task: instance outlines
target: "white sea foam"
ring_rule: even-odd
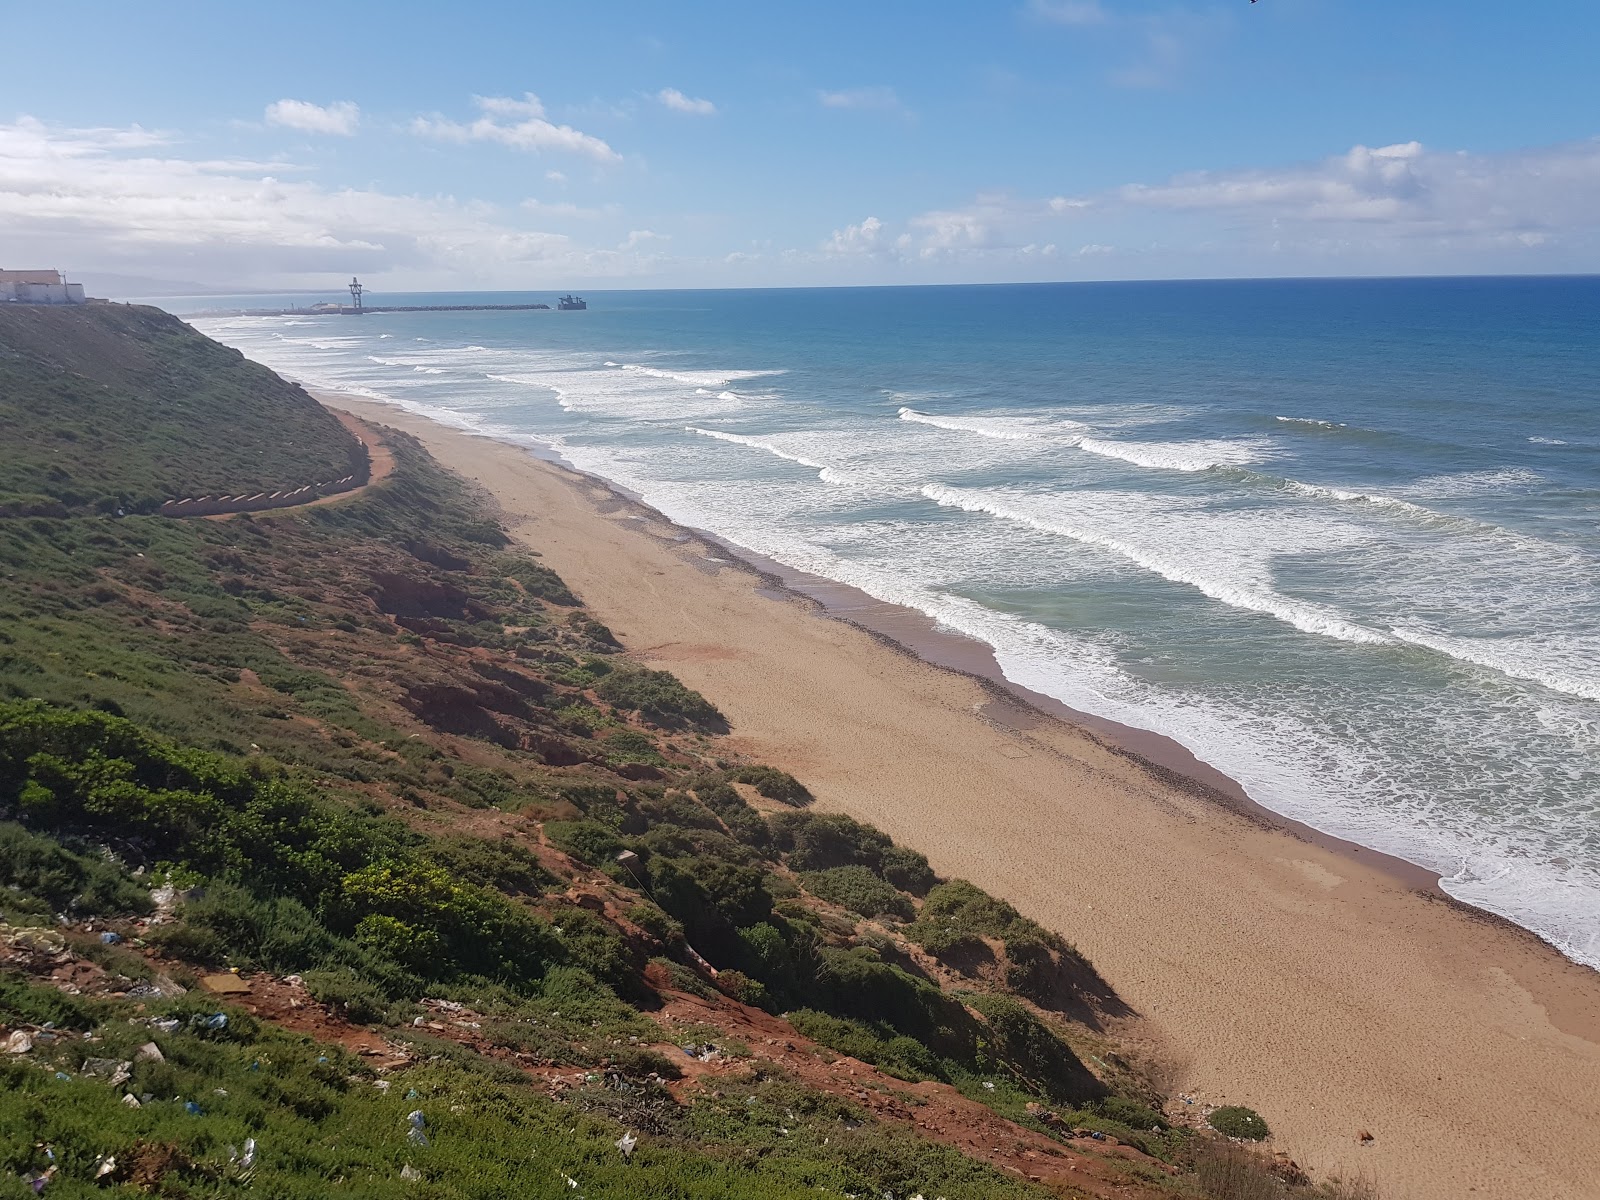
[[[1284,416],[1277,416],[1273,419],[1279,422],[1292,425],[1313,428],[1328,431],[1348,428],[1347,424],[1318,419]]]
[[[1527,440],[1531,443],[1540,445],[1565,446],[1570,444],[1567,440],[1538,436],[1530,436]]]
[[[672,370],[637,364],[623,364],[621,370],[657,379],[668,380],[698,388],[724,388],[729,384],[741,380],[774,376],[784,374],[783,370],[706,370],[700,371]]]
[[[405,359],[388,358],[380,356],[368,355],[367,360],[379,365],[398,367],[407,367],[416,372],[420,373],[437,375],[446,373],[445,369],[421,364]]]
[[[1535,472],[1522,468],[1509,468],[1500,470],[1468,472],[1427,477],[1404,489],[1411,494],[1429,498],[1444,498],[1498,493],[1527,488],[1542,483],[1544,479]]]
[[[763,451],[777,457],[817,471],[824,482],[835,483],[848,482],[837,471],[830,466],[785,449],[771,439],[703,428],[694,426],[687,426],[688,431],[706,437]]]
[[[897,414],[901,420],[922,424],[953,431],[964,432],[1001,440],[1027,440],[1037,437],[1037,433],[1017,426],[1015,422],[1000,420],[987,420],[961,419],[936,416],[920,412],[908,407],[900,407]]]
[[[1577,958],[1600,967],[1600,878],[1586,830],[1596,829],[1595,755],[1600,753],[1600,712],[1589,681],[1600,678],[1600,645],[1582,631],[1599,628],[1595,563],[1549,542],[1422,507],[1434,497],[1482,498],[1472,510],[1491,516],[1496,492],[1530,493],[1543,482],[1530,471],[1446,475],[1382,492],[1277,479],[1244,492],[1251,471],[1181,476],[1126,475],[1146,492],[1046,493],[996,486],[1022,463],[1046,467],[1068,438],[1057,423],[1063,412],[1093,423],[1095,437],[1118,446],[1194,449],[1167,429],[1195,429],[1193,408],[1132,403],[991,410],[971,416],[1038,437],[944,436],[833,410],[790,388],[781,416],[756,392],[727,401],[723,374],[697,382],[598,365],[602,357],[492,342],[493,350],[420,352],[411,365],[456,366],[450,376],[381,370],[363,360],[373,338],[272,341],[265,322],[245,318],[215,334],[313,386],[368,395],[488,436],[554,442],[568,460],[637,492],[666,513],[793,566],[919,609],[946,626],[989,643],[1007,677],[1082,709],[1172,735],[1280,813],[1441,871],[1450,894],[1523,923]],[[935,478],[1039,521],[951,519],[954,507],[904,506]],[[1272,608],[1283,601],[1391,641],[1373,652],[1276,631],[1302,627]],[[807,433],[751,436],[750,456],[715,448],[722,418],[750,427],[814,422]],[[1098,627],[1092,615],[1102,594],[1140,611],[1138,625]],[[1296,669],[1279,680],[1252,652],[1291,641]],[[1244,670],[1214,670],[1198,645],[1215,638],[1218,653],[1249,659]],[[509,386],[468,387],[470,354]],[[809,473],[762,466],[767,453],[798,462],[835,487],[817,487]],[[1227,599],[1129,556],[1123,547],[1160,566],[1191,573]],[[546,390],[569,411],[516,391],[518,385]],[[1239,595],[1265,603],[1272,625],[1253,617]],[[1286,421],[1278,445],[1323,446],[1320,438],[1293,439]],[[995,595],[1016,606],[1019,617],[968,596]],[[898,398],[915,412],[947,404],[908,396]],[[1063,525],[1106,540],[1081,540],[1051,527]],[[548,431],[555,428],[575,430],[570,446]],[[1072,633],[1078,611],[1090,626]]]
[[[1531,830],[1486,838],[1482,820],[1440,821],[1442,814],[1420,795],[1384,790],[1384,806],[1373,801],[1388,782],[1390,764],[1368,754],[1369,747],[1298,713],[1291,695],[1259,709],[1237,707],[1228,701],[1159,689],[1129,674],[1112,652],[1095,643],[952,594],[922,573],[917,552],[928,539],[900,534],[891,539],[898,550],[873,563],[847,558],[814,543],[806,532],[749,505],[750,492],[734,482],[715,489],[654,478],[609,451],[585,447],[575,454],[579,467],[619,480],[677,520],[721,533],[734,542],[797,569],[853,586],[882,601],[921,610],[944,627],[989,644],[1005,677],[1078,708],[1139,727],[1159,729],[1241,782],[1250,794],[1286,815],[1320,829],[1437,869],[1445,876],[1445,890],[1469,903],[1517,919],[1579,961],[1600,967],[1600,893],[1591,873],[1574,872],[1541,858]],[[948,574],[947,564],[928,567],[934,577]],[[1471,728],[1459,732],[1471,744]]]
[[[1501,637],[1473,638],[1454,636],[1412,626],[1396,626],[1391,632],[1401,640],[1430,649],[1455,659],[1489,669],[1511,678],[1532,682],[1568,695],[1589,700],[1600,700],[1600,653],[1592,653],[1582,663],[1551,663],[1549,658],[1571,659],[1570,648],[1533,639]]]
[[[1263,443],[1254,441],[1203,440],[1176,442],[1123,442],[1085,437],[1077,441],[1078,448],[1089,453],[1122,460],[1138,467],[1191,473],[1229,466],[1241,466],[1260,461],[1265,456],[1266,448]]]
[[[1354,503],[1361,503],[1405,512],[1430,519],[1445,520],[1455,519],[1422,506],[1394,497],[1372,493],[1360,492],[1323,485],[1312,484],[1286,478],[1283,483],[1291,491],[1305,496]]]
[[[1109,550],[1136,565],[1176,583],[1188,585],[1229,606],[1271,616],[1302,631],[1357,644],[1383,644],[1392,640],[1383,634],[1351,621],[1346,615],[1328,607],[1285,597],[1258,579],[1224,577],[1205,571],[1192,556],[1166,555],[1110,535],[1097,528],[1070,523],[1055,517],[1042,517],[1018,507],[1011,498],[997,499],[991,494],[930,483],[921,489],[923,495],[941,505],[994,516]]]

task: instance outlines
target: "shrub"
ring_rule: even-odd
[[[1138,1101],[1122,1096],[1113,1095],[1104,1097],[1093,1104],[1094,1111],[1106,1119],[1117,1122],[1133,1130],[1144,1131],[1163,1131],[1170,1128],[1170,1124],[1161,1113]]]
[[[923,1044],[912,1038],[856,1020],[839,1017],[809,1009],[800,1009],[785,1015],[786,1019],[804,1036],[821,1045],[876,1066],[902,1079],[917,1081],[931,1078],[945,1080],[949,1078],[949,1068]]]
[[[1221,1107],[1213,1111],[1206,1119],[1212,1128],[1230,1138],[1259,1142],[1269,1136],[1270,1131],[1264,1119],[1249,1107],[1229,1105]]]
[[[822,946],[817,953],[818,964],[806,989],[808,1007],[882,1026],[921,1042],[939,1057],[970,1066],[975,1064],[980,1027],[961,1003],[941,992],[936,986],[880,959],[873,951],[862,946],[847,950]]]
[[[614,831],[597,821],[591,820],[549,821],[544,823],[544,832],[553,844],[563,851],[589,865],[598,866],[611,862],[623,848],[623,843]]]
[[[669,915],[656,904],[648,902],[642,902],[631,907],[626,914],[629,920],[659,941],[671,945],[682,939],[684,932],[683,925]]]
[[[795,967],[788,940],[773,923],[763,922],[737,931],[743,947],[742,959],[750,974],[762,982],[770,990],[786,996],[795,984]]]
[[[909,922],[916,913],[907,897],[863,866],[851,865],[804,873],[801,877],[806,888],[821,899],[841,906],[867,917],[887,915]]]
[[[51,837],[32,833],[16,823],[0,823],[0,890],[0,905],[41,914],[69,911],[82,916],[115,913],[149,913],[153,906],[147,891],[110,862],[69,851]]]
[[[970,1002],[983,1016],[993,1034],[987,1051],[997,1059],[991,1068],[1009,1068],[1030,1086],[1058,1102],[1076,1104],[1104,1094],[1104,1087],[1084,1066],[1072,1050],[1029,1009],[1009,997],[994,995],[970,997]]]
[[[1012,906],[985,893],[968,881],[956,880],[937,885],[929,891],[916,921],[905,932],[907,937],[922,944],[929,953],[943,959],[966,954],[982,954],[982,938],[992,938],[1020,944],[1017,980],[1028,985],[1045,970],[1046,964],[1040,961],[1039,950],[1048,962],[1050,949],[1065,949],[1060,938],[1020,915]]]
[[[753,1007],[766,1008],[770,1003],[768,992],[761,982],[737,970],[720,971],[716,979],[717,988],[735,1000]]]
[[[937,878],[925,856],[918,852],[902,846],[894,845],[883,853],[881,871],[884,879],[895,887],[918,896],[925,895],[937,882]]]
[[[381,991],[349,970],[342,969],[307,971],[303,977],[306,988],[314,999],[340,1010],[347,1020],[357,1024],[371,1024],[382,1020],[389,1002]]]
[[[779,813],[770,819],[775,847],[787,854],[789,866],[798,871],[812,871],[859,864],[876,873],[880,868],[885,854],[892,846],[890,839],[880,831],[840,814],[821,814],[809,812]]]
[[[664,760],[654,739],[641,731],[624,729],[609,734],[602,743],[602,749],[608,761],[619,764],[638,763],[660,765]]]
[[[643,1077],[653,1074],[663,1079],[672,1080],[680,1078],[682,1073],[679,1067],[659,1051],[643,1046],[625,1046],[616,1049],[609,1055],[611,1066],[626,1076]]]
[[[1286,1189],[1261,1158],[1234,1145],[1209,1139],[1198,1139],[1193,1164],[1197,1181],[1208,1200],[1284,1200]]]
[[[541,894],[556,882],[555,877],[542,867],[536,854],[525,845],[511,838],[486,839],[462,836],[432,841],[422,849],[422,857],[446,870],[456,878],[475,882],[507,893],[534,896]]]
[[[722,714],[701,695],[686,687],[669,672],[638,668],[617,669],[597,683],[594,690],[597,696],[618,708],[636,711],[655,724],[670,728],[684,727],[711,732],[722,732],[727,726]]]
[[[813,797],[803,785],[790,774],[768,766],[753,766],[739,769],[732,774],[731,779],[754,787],[759,794],[767,798],[799,808],[812,802]]]

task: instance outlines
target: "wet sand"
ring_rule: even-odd
[[[1171,1063],[1170,1083],[1208,1101],[1250,1104],[1274,1127],[1273,1143],[1316,1173],[1365,1171],[1389,1197],[1590,1200],[1600,1196],[1600,974],[1569,962],[1527,932],[1444,899],[1420,869],[1295,827],[1251,805],[1232,783],[1164,739],[1091,721],[989,679],[981,646],[948,637],[917,616],[844,591],[816,596],[843,620],[793,590],[833,586],[765,574],[603,485],[510,445],[468,435],[391,406],[339,395],[328,404],[417,435],[442,463],[481,483],[497,497],[515,534],[542,555],[635,655],[705,693],[732,721],[731,748],[797,774],[826,807],[870,821],[928,856],[941,874],[971,878],[1083,949],[1134,1012],[1121,1031]]]

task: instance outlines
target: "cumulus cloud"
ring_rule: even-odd
[[[530,152],[552,151],[577,154],[604,163],[620,162],[621,156],[601,139],[581,132],[568,125],[558,125],[547,119],[545,109],[538,96],[530,92],[519,98],[474,96],[473,101],[481,114],[470,122],[459,122],[437,115],[415,118],[410,127],[413,134],[430,139],[458,142],[491,142]]]
[[[887,238],[884,223],[876,216],[869,216],[861,222],[833,232],[831,236],[822,246],[823,254],[834,257],[877,256],[893,255],[895,247]]]
[[[312,133],[342,136],[351,136],[356,132],[360,121],[360,109],[354,102],[338,101],[325,106],[297,99],[280,99],[266,107],[264,115],[267,123]]]
[[[1087,195],[1031,199],[1000,193],[980,195],[967,205],[935,209],[908,217],[895,228],[877,217],[836,231],[821,246],[827,257],[868,257],[901,263],[1002,264],[1049,258],[1069,230],[1079,248],[1064,257],[1082,260],[1143,258],[1140,272],[1183,273],[1184,264],[1204,260],[1213,273],[1224,260],[1229,273],[1304,271],[1349,272],[1592,269],[1600,266],[1600,138],[1498,154],[1437,151],[1412,141],[1377,147],[1360,146],[1318,161],[1249,170],[1189,173],[1154,184],[1135,183]]]
[[[234,286],[295,286],[315,278],[373,274],[398,285],[518,286],[534,271],[570,277],[622,276],[637,270],[637,260],[618,250],[583,247],[564,235],[519,224],[517,211],[447,196],[401,195],[370,189],[327,187],[304,177],[294,164],[184,157],[174,138],[141,129],[63,128],[25,117],[0,127],[0,262],[36,258],[81,269]]]
[[[824,107],[834,109],[875,111],[909,115],[910,111],[892,87],[879,85],[831,91],[825,90],[818,92],[818,101]]]
[[[706,116],[716,115],[717,110],[715,104],[707,99],[690,97],[677,89],[668,87],[663,89],[656,94],[656,98],[662,105],[671,110],[689,115]]]

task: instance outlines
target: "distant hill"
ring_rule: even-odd
[[[340,423],[299,388],[155,307],[100,305],[68,308],[12,305],[0,307],[0,425],[7,433],[0,445],[0,513],[111,511],[150,511],[169,498],[216,493],[289,489],[346,475],[359,460],[360,448]]]

